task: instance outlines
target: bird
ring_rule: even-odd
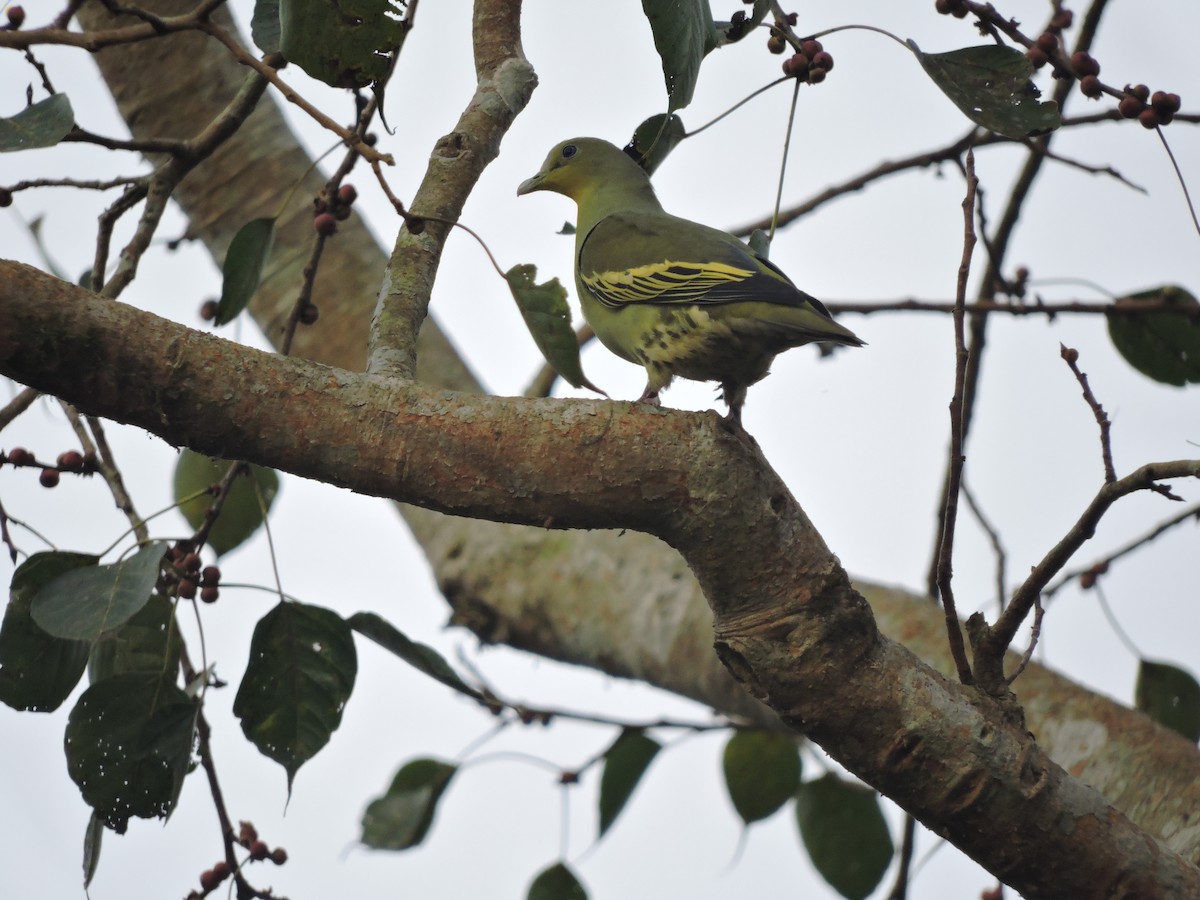
[[[646,171],[626,152],[601,138],[581,137],[561,142],[552,149],[538,172],[518,185],[517,196],[545,190],[565,195],[577,204],[575,275],[583,316],[603,345],[617,356],[644,367],[649,381],[638,402],[660,405],[659,395],[676,378],[719,382],[728,413],[723,422],[741,428],[741,412],[749,386],[765,377],[777,353],[815,341],[861,347],[865,342],[834,320],[820,301],[796,287],[780,269],[741,240],[724,231],[666,213],[659,201]]]

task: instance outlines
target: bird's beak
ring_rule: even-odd
[[[527,179],[520,184],[517,189],[517,195],[521,196],[539,190],[544,176],[540,171],[539,173]]]

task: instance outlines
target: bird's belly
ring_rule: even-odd
[[[632,353],[652,374],[658,373],[664,382],[673,376],[700,381],[719,381],[749,385],[764,377],[774,355],[768,352],[701,308],[691,307],[682,309],[657,307],[639,323]]]

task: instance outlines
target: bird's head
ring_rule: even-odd
[[[649,185],[647,175],[623,150],[601,139],[583,137],[564,141],[552,149],[538,173],[521,183],[516,191],[519,196],[542,190],[554,191],[580,202],[604,187],[618,184]]]

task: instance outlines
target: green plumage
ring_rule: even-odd
[[[602,140],[579,137],[555,146],[538,173],[518,186],[518,195],[545,189],[564,194],[577,202],[576,281],[584,316],[602,343],[618,356],[645,367],[649,380],[641,401],[654,403],[675,376],[701,381],[720,381],[732,422],[738,422],[748,386],[765,376],[774,357],[784,350],[819,340],[859,347],[864,342],[833,320],[821,302],[796,288],[780,270],[730,234],[665,213],[657,199],[647,175],[625,152]]]

